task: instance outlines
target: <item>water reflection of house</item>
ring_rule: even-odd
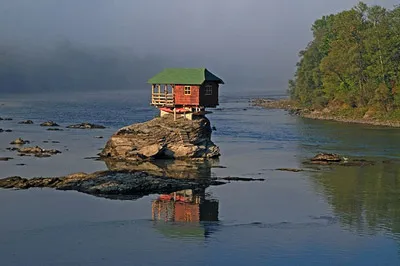
[[[218,221],[218,211],[219,205],[218,201],[206,199],[204,191],[197,193],[192,190],[184,190],[168,194],[160,195],[158,199],[154,200],[152,204],[152,218],[154,221],[177,222],[183,222],[192,223],[197,222]]]

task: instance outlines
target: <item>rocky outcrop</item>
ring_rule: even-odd
[[[80,129],[105,129],[105,127],[101,125],[99,125],[88,123],[82,123],[78,124],[72,125],[67,126],[67,128]]]
[[[30,142],[31,141],[24,140],[21,138],[17,138],[17,139],[11,142],[10,144],[13,145],[20,145],[29,144]]]
[[[59,151],[54,149],[45,149],[38,147],[40,146],[34,146],[36,147],[31,147],[21,148],[9,149],[18,151],[20,156],[33,155],[36,157],[49,157],[52,155],[58,154],[62,152]]]
[[[210,121],[204,117],[199,117],[192,120],[187,120],[180,118],[175,121],[172,116],[166,116],[154,119],[144,123],[135,124],[122,128],[115,133],[108,141],[100,156],[104,158],[111,158],[116,160],[139,161],[154,159],[185,159],[208,158],[217,158],[220,154],[219,148],[211,141],[211,131]]]
[[[205,188],[211,185],[220,185],[225,183],[212,179],[177,179],[159,176],[154,176],[144,172],[136,172],[122,171],[118,172],[110,171],[103,171],[90,174],[82,173],[73,174],[65,177],[35,178],[28,179],[19,177],[11,177],[0,180],[0,188],[15,189],[44,188],[42,187],[53,188],[59,190],[73,190],[97,196],[125,199],[130,198],[137,198],[141,196],[152,194],[170,193],[181,190],[188,189],[194,189]]]
[[[40,124],[40,126],[47,127],[56,127],[60,126],[56,123],[52,121],[46,121],[48,122],[44,122]]]
[[[327,153],[319,153],[321,154],[317,154],[313,159],[312,157],[311,161],[316,162],[338,162],[342,161],[342,159],[339,155],[335,154]]]

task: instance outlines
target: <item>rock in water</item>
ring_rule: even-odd
[[[100,154],[101,157],[105,157],[120,160],[138,161],[152,159],[185,159],[208,158],[215,158],[220,156],[219,148],[211,141],[211,131],[210,121],[205,117],[199,117],[192,120],[187,120],[180,118],[175,121],[172,115],[153,119],[144,123],[134,124],[120,129],[109,139],[105,147]]]
[[[13,145],[22,145],[30,143],[29,141],[25,140],[24,140],[21,138],[17,138],[17,139],[11,142],[10,144]]]
[[[18,124],[34,124],[32,120],[26,120],[24,121],[18,122]]]
[[[18,149],[17,150],[22,156],[32,154],[36,156],[37,157],[49,157],[52,155],[61,153],[60,151],[53,149],[49,149],[49,150],[38,147],[40,146],[36,146],[34,147],[29,147]]]
[[[56,123],[52,121],[46,121],[48,122],[41,123],[40,126],[47,127],[56,127],[60,126]]]
[[[67,126],[67,128],[82,129],[104,129],[105,127],[101,125],[92,124],[88,123],[83,123],[79,124]]]
[[[312,157],[311,161],[316,162],[341,162],[342,160],[342,159],[339,155],[335,154],[325,153],[319,153],[321,154],[317,154],[313,159]]]

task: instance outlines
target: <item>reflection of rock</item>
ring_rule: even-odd
[[[52,121],[46,121],[48,122],[44,122],[40,124],[40,126],[47,127],[56,127],[60,126],[56,123]]]
[[[11,142],[10,144],[13,145],[20,145],[29,144],[30,142],[26,140],[24,140],[21,138],[17,138],[17,139]]]
[[[124,170],[135,171],[144,171],[154,175],[166,176],[176,178],[211,178],[211,167],[215,164],[219,161],[215,159],[210,159],[202,161],[195,161],[173,160],[157,160],[141,162],[137,162],[117,161],[109,159],[104,159],[105,162],[109,170],[116,171]]]
[[[0,180],[0,188],[7,188],[27,189],[35,187],[44,187],[53,188],[59,190],[73,190],[98,196],[124,199],[133,198],[137,198],[144,195],[163,193],[171,193],[174,191],[188,189],[204,189],[211,185],[219,185],[224,183],[209,179],[178,179],[156,176],[143,172],[130,172],[126,171],[122,172],[103,171],[90,174],[81,173],[70,175],[65,177],[37,178],[27,179],[19,177],[11,177]]]
[[[17,123],[19,124],[34,124],[32,120],[24,120],[26,121],[21,121]]]
[[[209,120],[204,117],[191,120],[187,120],[180,118],[174,121],[172,116],[167,116],[160,118],[156,118],[147,122],[124,127],[114,134],[109,140],[101,153],[101,157],[107,157],[120,160],[139,161],[154,159],[212,158],[220,156],[219,149],[211,140],[211,128]]]
[[[105,127],[101,125],[99,125],[88,123],[82,123],[78,124],[67,126],[67,128],[82,129],[104,129]]]

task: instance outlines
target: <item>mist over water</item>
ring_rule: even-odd
[[[230,89],[241,90],[249,88],[286,90],[286,83],[293,73],[299,50],[305,47],[311,37],[310,27],[314,20],[322,16],[352,7],[359,1],[355,0],[322,1],[318,0],[295,1],[285,0],[216,1],[208,0],[198,2],[178,0],[166,1],[153,0],[147,1],[137,1],[75,0],[71,1],[51,0],[32,1],[26,0],[0,0],[0,7],[0,92],[39,92],[81,90],[114,90],[143,88],[147,79],[164,67],[207,67],[225,80]],[[395,0],[365,1],[370,4],[378,4],[389,8],[399,2]]]

